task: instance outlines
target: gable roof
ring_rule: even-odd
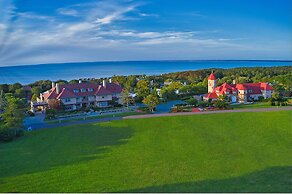
[[[205,98],[210,99],[217,99],[218,98],[218,94],[217,96],[216,92],[211,92],[213,93],[209,93],[204,96]]]
[[[105,88],[104,86],[100,84],[90,83],[79,83],[75,84],[64,84],[59,86],[60,93],[58,94],[56,91],[56,86],[49,90],[43,93],[42,94],[45,99],[54,99],[59,98],[57,99],[64,98],[70,98],[81,97],[99,95],[109,95],[115,93],[119,93],[122,91],[122,87],[119,84],[115,83],[107,83]]]
[[[226,94],[226,92],[227,92],[231,93],[236,92],[239,90],[247,90],[249,94],[262,94],[262,90],[266,90],[266,91],[270,90],[274,90],[272,86],[271,87],[268,83],[264,83],[258,82],[260,83],[252,83],[234,84],[229,84],[225,83],[220,86],[217,87],[213,90],[218,94]]]
[[[227,92],[231,93],[236,92],[237,92],[238,89],[236,88],[234,84],[229,84],[225,83],[220,86],[216,87],[214,91],[220,94],[225,94]]]

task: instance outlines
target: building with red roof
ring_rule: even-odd
[[[229,84],[225,83],[221,85],[216,87],[216,81],[214,81],[215,77],[214,73],[212,72],[210,76],[208,78],[208,94],[207,94],[202,98],[205,100],[217,100],[218,96],[222,95],[226,95],[230,100],[232,103],[239,102],[245,102],[249,101],[258,100],[260,96],[261,98],[262,96],[265,100],[267,98],[271,98],[274,91],[273,87],[270,84],[261,82],[257,83],[251,83],[235,84],[237,83]]]
[[[111,81],[108,83],[104,81],[102,84],[98,84],[78,81],[80,82],[76,84],[63,84],[63,85],[52,83],[52,88],[45,92],[40,94],[40,96],[37,100],[36,105],[40,104],[44,105],[49,106],[50,102],[57,100],[64,105],[65,110],[74,110],[79,109],[83,107],[93,106],[102,107],[109,107],[109,101],[114,101],[121,104],[121,97],[122,87],[117,83],[112,83]],[[41,107],[44,108],[46,107]]]

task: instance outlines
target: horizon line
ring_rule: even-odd
[[[69,64],[88,63],[109,63],[113,62],[117,63],[128,62],[132,63],[135,62],[176,62],[191,62],[210,61],[257,61],[276,62],[292,62],[292,59],[288,60],[289,59],[217,59],[219,60],[213,59],[194,59],[196,60],[179,59],[171,60],[164,59],[160,60],[113,60],[95,61],[88,61],[70,62],[64,62],[46,63],[27,64],[20,65],[16,65],[0,66],[0,68],[14,67],[33,66],[50,65],[65,64]]]

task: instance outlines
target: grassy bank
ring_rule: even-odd
[[[7,192],[143,192],[213,192],[217,191],[226,192],[292,192],[292,162],[291,111],[280,111],[278,112],[235,113],[165,117],[145,119],[122,120],[104,123],[70,126],[32,132],[14,142],[0,145],[0,192]]]

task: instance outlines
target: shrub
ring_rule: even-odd
[[[13,140],[13,135],[14,137],[12,130],[7,128],[3,128],[5,127],[1,128],[0,129],[0,142],[8,142]]]
[[[269,103],[271,106],[275,106],[275,102],[272,100],[270,100]]]
[[[47,108],[46,113],[45,119],[49,120],[57,118],[56,117],[56,110],[52,109],[48,109]]]
[[[264,97],[263,96],[259,96],[258,99],[259,103],[260,102],[264,101]]]
[[[0,142],[7,142],[11,141],[15,138],[22,136],[24,134],[24,130],[20,129],[12,129],[4,127],[0,128]]]
[[[198,100],[194,98],[189,98],[191,99],[186,100],[187,103],[191,105],[197,106],[198,104]]]

